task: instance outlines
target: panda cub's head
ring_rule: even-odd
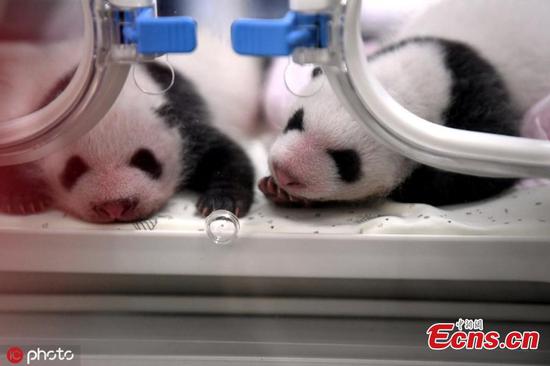
[[[99,124],[86,135],[67,147],[43,160],[41,166],[51,190],[56,207],[83,220],[100,223],[136,221],[147,217],[162,207],[175,192],[180,182],[180,178],[184,163],[181,138],[176,129],[171,129],[155,114],[156,104],[160,105],[161,100],[155,101],[155,97],[141,94],[129,95],[128,87]]]
[[[350,116],[331,89],[320,69],[314,69],[313,79],[304,92],[306,96],[309,88],[314,90],[320,87],[316,83],[323,82],[323,86],[310,97],[299,98],[291,109],[287,124],[283,132],[276,140],[270,149],[269,166],[273,177],[279,186],[292,196],[304,198],[315,201],[353,201],[389,194],[409,173],[412,168],[408,161],[375,141],[365,128]]]

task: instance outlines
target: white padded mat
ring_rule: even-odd
[[[257,191],[255,202],[249,214],[241,220],[241,235],[271,233],[303,234],[308,235],[339,234],[396,234],[419,235],[474,235],[542,237],[550,237],[550,184],[541,180],[530,185],[522,184],[498,198],[466,205],[438,208],[421,204],[402,204],[389,201],[383,201],[353,206],[312,209],[297,209],[276,207],[269,202]],[[163,211],[151,218],[142,222],[127,224],[95,225],[79,221],[56,211],[26,217],[16,216],[0,215],[0,230],[34,230],[65,231],[83,230],[122,231],[148,231],[205,234],[204,220],[196,214],[195,206],[196,196],[191,193],[174,198]],[[266,157],[262,146],[259,142],[250,148],[260,174],[264,174]]]

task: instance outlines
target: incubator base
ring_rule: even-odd
[[[70,316],[55,314],[26,314],[12,315],[0,314],[0,342],[25,340],[25,344],[61,344],[65,347],[77,347],[82,350],[81,365],[105,366],[148,365],[170,366],[181,365],[204,366],[224,365],[229,366],[271,366],[275,365],[296,366],[418,366],[422,365],[463,366],[475,364],[485,366],[508,365],[546,365],[550,352],[547,340],[537,351],[481,351],[459,352],[450,350],[437,352],[428,350],[426,346],[426,331],[437,319],[427,317],[415,319],[345,318],[286,317],[276,316],[254,317],[230,316],[195,316],[156,314],[75,314]],[[546,335],[550,330],[549,324],[498,322],[486,322],[485,326],[503,334],[512,330],[532,329],[536,327]]]
[[[238,238],[227,245],[216,245],[206,236],[204,219],[196,215],[193,195],[177,196],[165,210],[149,220],[132,224],[94,225],[81,222],[54,211],[30,217],[1,216],[0,233],[3,255],[0,259],[0,344],[48,344],[73,345],[82,351],[81,366],[167,365],[366,365],[436,365],[465,366],[475,362],[481,365],[543,365],[550,357],[550,345],[544,335],[538,351],[432,352],[426,346],[426,331],[433,323],[461,318],[483,318],[487,329],[500,331],[534,329],[550,334],[550,187],[544,182],[531,182],[493,200],[468,205],[442,208],[386,202],[350,207],[314,209],[286,209],[274,207],[259,194],[249,215],[241,219]]]

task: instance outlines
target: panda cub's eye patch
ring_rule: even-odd
[[[292,130],[304,131],[303,122],[304,115],[304,111],[303,108],[299,108],[289,120],[285,129],[284,128],[284,133],[288,132]]]
[[[351,183],[356,182],[361,176],[361,160],[359,154],[355,150],[351,149],[347,149],[345,150],[327,150],[327,152],[331,157],[334,161],[338,171],[340,177],[344,182]]]
[[[317,77],[323,74],[323,72],[321,68],[322,67],[315,67],[312,72],[312,79]]]
[[[140,148],[133,156],[129,164],[130,166],[141,170],[148,174],[151,178],[156,180],[160,178],[162,174],[162,165],[158,161],[155,156],[150,150],[145,148]]]
[[[70,158],[67,162],[63,171],[60,178],[62,186],[67,190],[71,190],[77,182],[80,177],[90,170],[89,166],[86,163],[80,156],[76,155]]]

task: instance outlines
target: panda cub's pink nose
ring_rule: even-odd
[[[132,212],[137,206],[139,201],[136,199],[118,199],[120,200],[107,201],[93,206],[93,210],[103,219],[116,220],[121,219],[126,216],[132,213]]]
[[[296,175],[289,171],[288,169],[284,168],[277,164],[273,164],[273,174],[277,182],[281,187],[285,188],[289,187],[302,188],[306,186],[296,176]]]

